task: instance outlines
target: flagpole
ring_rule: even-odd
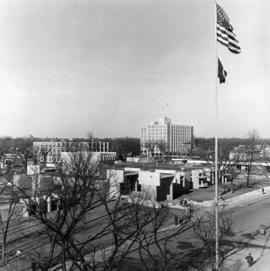
[[[214,33],[214,37],[215,41],[214,40],[215,48],[215,77],[214,75],[215,81],[215,242],[216,256],[215,269],[218,271],[219,269],[219,238],[218,240],[219,234],[219,230],[218,209],[218,86],[217,82],[218,66],[217,45],[217,17],[216,4],[216,0],[214,0],[214,11],[215,17],[214,15],[215,20],[214,29],[215,29]]]

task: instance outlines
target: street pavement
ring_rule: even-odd
[[[270,215],[269,217],[270,209],[270,187],[265,187],[264,192],[260,189],[234,197],[223,200],[219,199],[219,212],[225,212],[231,215],[233,234],[231,241],[239,247],[233,251],[229,252],[226,259],[220,269],[220,271],[245,271],[243,270],[270,271]],[[197,217],[203,216],[206,212],[214,212],[214,201],[206,201],[195,205],[195,211]],[[250,252],[254,260],[254,264],[249,268],[245,258]],[[264,226],[266,229],[266,235],[260,235],[260,229]],[[207,271],[211,271],[210,267]]]
[[[235,235],[234,239],[238,239],[241,245],[241,247],[233,252],[225,261],[220,270],[225,271],[242,271],[246,270],[255,271],[270,271],[270,218],[269,214],[270,208],[270,193],[262,194],[256,194],[256,193],[248,197],[242,198],[240,202],[235,202],[227,209],[231,211]],[[249,268],[245,258],[250,252],[254,260],[253,265]],[[266,230],[266,234],[262,235],[260,231],[264,226]]]

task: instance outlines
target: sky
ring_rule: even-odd
[[[214,0],[37,0],[0,0],[0,89],[1,93],[0,106],[0,136],[7,135],[15,137],[32,135],[36,137],[85,137],[89,131],[99,138],[129,136],[140,137],[140,128],[161,117],[168,116],[174,124],[194,125],[194,136],[205,137],[213,137],[215,133],[216,74],[215,9]],[[218,115],[219,137],[245,137],[251,129],[256,129],[261,138],[270,138],[270,127],[268,119],[270,115],[270,95],[268,90],[270,81],[270,1],[260,0],[220,0],[218,2],[228,14],[241,45],[242,51],[240,55],[232,54],[225,46],[217,45],[217,52],[228,74],[225,84],[218,84]]]

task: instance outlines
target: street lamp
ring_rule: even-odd
[[[16,255],[18,256],[18,271],[20,271],[20,254],[22,253],[19,249],[16,251]]]

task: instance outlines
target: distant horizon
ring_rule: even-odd
[[[2,135],[1,137],[0,135],[0,139],[6,138],[19,139],[32,139],[30,138],[37,139],[51,139],[49,140],[56,139],[65,139],[69,140],[76,139],[83,139],[87,140],[89,138],[85,137],[53,137],[45,136],[47,137],[37,136],[38,137],[32,136],[34,137],[28,136],[17,136],[15,137],[6,135]],[[140,139],[140,137],[129,136],[125,136],[107,137],[98,137],[94,136],[93,138],[102,139],[112,139],[125,138]],[[220,140],[227,139],[248,139],[248,135],[247,137],[221,137],[217,138]],[[213,137],[195,136],[194,137],[194,138],[213,139],[215,138]],[[270,140],[270,138],[265,138],[260,137],[256,140],[262,141],[260,140]]]

